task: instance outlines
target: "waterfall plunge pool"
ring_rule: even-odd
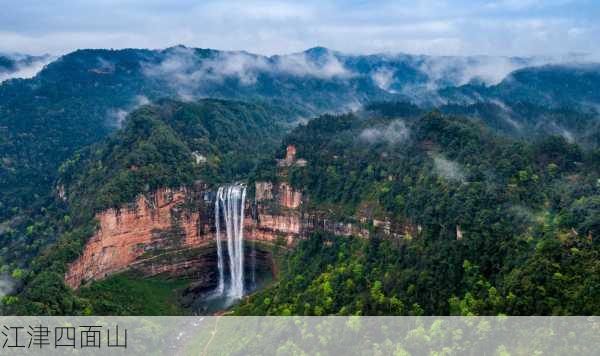
[[[245,243],[244,238],[244,228],[246,189],[246,185],[237,183],[219,187],[215,200],[215,219],[217,262],[217,284],[216,288],[202,295],[198,300],[193,303],[192,308],[196,314],[212,314],[229,308],[240,301],[242,297],[268,284],[272,278],[272,273],[263,273],[264,269],[257,269],[257,251],[255,242]]]
[[[195,315],[212,315],[229,309],[241,301],[241,299],[225,294],[218,293],[216,289],[201,294],[193,303],[190,308]],[[244,296],[260,290],[271,284],[274,278],[271,271],[259,270],[256,273],[254,283],[252,281],[250,275],[246,280],[246,289],[244,292]],[[225,288],[229,287],[229,282],[226,278],[225,283]]]

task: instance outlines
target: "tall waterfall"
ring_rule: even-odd
[[[227,241],[227,247],[229,259],[230,285],[227,294],[232,297],[237,298],[242,298],[244,291],[244,254],[243,245],[244,211],[246,192],[246,187],[242,184],[233,184],[218,189],[215,205],[215,220],[217,247],[219,276],[217,291],[221,294],[225,293],[223,252],[221,244],[220,215],[222,211],[225,224],[225,229]]]

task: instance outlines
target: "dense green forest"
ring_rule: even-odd
[[[3,299],[3,312],[26,314],[149,314],[149,308],[124,297],[119,305],[108,300],[155,289],[157,296],[172,301],[179,285],[172,281],[140,280],[134,276],[119,276],[74,292],[62,282],[67,263],[78,257],[86,240],[96,231],[95,212],[121,205],[161,187],[188,187],[199,181],[211,183],[285,179],[308,197],[303,212],[317,212],[337,221],[368,221],[372,239],[340,238],[320,231],[301,242],[282,261],[280,279],[273,287],[253,295],[235,311],[242,314],[597,314],[600,310],[599,236],[600,232],[600,122],[598,118],[600,71],[597,65],[554,65],[519,69],[494,86],[474,78],[461,86],[467,68],[482,64],[480,59],[445,58],[443,77],[433,77],[425,69],[435,59],[424,56],[347,55],[319,47],[291,55],[266,57],[243,52],[228,52],[179,46],[161,50],[79,50],[57,59],[31,79],[13,79],[0,83],[0,275],[14,287]],[[309,166],[291,168],[284,178],[276,176],[276,160],[291,143]],[[371,224],[375,220],[388,222],[404,231],[403,236],[389,236]],[[0,56],[0,71],[16,71],[21,64]],[[240,72],[223,65],[238,59],[249,65]],[[172,304],[159,309],[161,313],[184,313]],[[527,60],[509,59],[517,67],[528,66]],[[163,282],[173,288],[158,288]]]
[[[493,87],[476,82],[457,87],[456,77],[462,77],[470,66],[485,65],[475,58],[466,59],[448,58],[438,64],[447,69],[441,78],[434,78],[425,69],[436,59],[420,56],[400,55],[395,57],[348,55],[319,47],[291,55],[267,57],[241,52],[226,52],[177,46],[161,50],[126,49],[122,50],[79,50],[65,55],[50,63],[34,78],[8,80],[0,85],[0,191],[3,196],[0,206],[0,222],[12,218],[22,219],[44,207],[59,165],[80,149],[103,139],[120,126],[125,115],[146,102],[165,97],[206,97],[265,102],[285,107],[296,117],[307,117],[324,112],[344,112],[375,100],[415,100],[428,107],[442,103],[459,103],[521,101],[547,106],[595,107],[600,101],[594,88],[600,80],[596,66],[573,65],[524,68]],[[1,56],[0,67],[9,70],[44,58],[26,57],[20,61]],[[237,61],[248,63],[247,72],[227,71],[227,63]],[[383,87],[376,79],[380,73],[387,73],[389,83]],[[513,58],[514,65],[523,66],[529,64],[526,60]],[[339,73],[330,74],[324,69],[339,65]],[[292,64],[304,65],[299,69],[294,69]],[[545,120],[549,126],[555,120]],[[424,90],[432,85],[434,89]]]
[[[495,134],[479,119],[443,115],[435,111],[417,119],[410,105],[382,105],[371,107],[388,116],[367,119],[353,115],[320,117],[293,131],[284,141],[298,147],[298,156],[308,160],[309,167],[291,172],[290,182],[310,195],[310,209],[328,209],[341,216],[377,218],[421,226],[422,232],[400,238],[388,238],[376,231],[372,239],[345,239],[317,232],[289,254],[278,285],[255,295],[235,311],[240,314],[287,314],[320,315],[334,314],[465,315],[598,314],[600,310],[600,270],[598,237],[600,233],[600,171],[598,165],[599,150],[585,150],[559,136],[548,136],[526,141]],[[457,237],[456,227],[461,229],[461,238]]]
[[[600,232],[600,153],[594,144],[579,146],[565,138],[541,133],[524,140],[521,135],[498,129],[491,121],[455,114],[472,112],[474,107],[443,107],[432,113],[407,103],[375,103],[356,114],[320,116],[284,135],[287,113],[276,108],[238,102],[207,100],[191,103],[164,100],[133,112],[122,129],[104,142],[82,150],[61,165],[57,186],[63,187],[65,201],[58,199],[46,210],[47,218],[40,220],[28,231],[33,242],[59,235],[59,239],[34,260],[29,270],[12,270],[25,286],[19,296],[4,298],[10,311],[27,314],[148,313],[142,306],[124,301],[121,306],[108,301],[129,288],[154,288],[126,276],[97,283],[75,295],[62,281],[66,263],[74,259],[95,228],[93,213],[131,201],[136,196],[160,187],[188,186],[196,180],[223,182],[239,179],[274,178],[273,147],[294,144],[309,166],[292,168],[286,179],[310,196],[306,211],[324,211],[338,219],[387,219],[412,229],[401,237],[390,237],[373,227],[371,239],[341,238],[319,231],[300,243],[281,260],[279,281],[272,287],[253,295],[234,311],[238,314],[360,314],[367,315],[478,314],[597,314],[600,303],[598,236]],[[579,114],[585,126],[594,122],[585,114]],[[23,249],[15,245],[14,260]]]
[[[543,106],[558,108],[566,106],[593,109],[600,98],[595,84],[600,80],[600,66],[596,64],[568,64],[566,65],[549,65],[525,68],[512,72],[499,84],[492,86],[488,86],[478,83],[471,83],[458,87],[448,87],[441,90],[440,95],[449,100],[464,103],[470,103],[476,101],[481,101],[481,98],[528,102]]]
[[[76,294],[62,283],[66,264],[75,258],[95,228],[93,213],[131,201],[135,196],[163,187],[189,186],[197,180],[220,183],[240,179],[274,178],[274,148],[294,144],[309,166],[292,168],[286,179],[311,197],[305,211],[323,211],[337,219],[386,219],[410,229],[403,237],[392,237],[373,227],[371,239],[341,238],[319,231],[300,243],[282,259],[280,277],[274,286],[255,294],[234,310],[238,314],[361,314],[365,315],[480,314],[596,314],[600,305],[600,288],[597,237],[600,233],[600,172],[598,144],[588,140],[584,146],[569,142],[566,138],[541,132],[526,139],[520,133],[502,130],[485,114],[498,106],[445,106],[431,112],[408,103],[376,103],[355,114],[320,116],[286,134],[289,113],[276,107],[208,99],[190,104],[165,99],[156,104],[142,107],[129,116],[122,129],[103,142],[81,150],[61,165],[57,182],[64,199],[56,198],[44,211],[46,215],[27,228],[28,239],[12,245],[12,260],[19,260],[26,251],[37,256],[28,269],[4,267],[24,284],[18,296],[5,297],[6,310],[22,314],[136,314],[149,312],[137,303],[109,303],[116,296],[156,287],[161,281],[144,282],[124,276],[91,285]],[[577,121],[589,128],[595,121],[586,113],[573,113],[569,128],[576,132]],[[528,110],[550,115],[541,108],[522,105]],[[570,111],[557,110],[553,117],[569,116]],[[175,298],[171,295],[157,290],[158,297]],[[164,313],[183,312],[167,306]]]
[[[96,212],[132,201],[137,196],[165,187],[191,187],[197,180],[214,183],[231,181],[247,175],[262,157],[281,140],[290,116],[288,112],[274,107],[238,102],[207,99],[191,103],[166,100],[140,108],[129,116],[123,128],[105,141],[81,150],[59,167],[60,176],[56,183],[61,189],[63,199],[57,196],[52,205],[45,209],[45,218],[39,218],[26,229],[25,239],[15,239],[5,253],[5,270],[10,270],[24,286],[19,297],[8,297],[8,306],[18,313],[35,314],[79,314],[85,312],[106,312],[106,304],[100,293],[90,300],[91,292],[84,292],[80,298],[64,285],[63,278],[67,263],[75,259],[96,228],[94,217]],[[113,313],[135,313],[133,309],[122,306]],[[21,262],[36,256],[30,266]],[[16,231],[8,238],[19,236]]]

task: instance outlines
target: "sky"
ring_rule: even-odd
[[[556,56],[571,54],[586,54],[600,59],[600,0],[411,0],[330,1],[322,0],[287,1],[135,0],[56,0],[50,1],[28,0],[0,0],[0,52],[59,55],[81,48],[163,48],[179,44],[188,46],[226,50],[241,50],[268,55],[298,52],[314,46],[322,46],[348,53],[403,53],[437,55]]]

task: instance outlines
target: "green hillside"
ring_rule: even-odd
[[[498,135],[479,119],[444,115],[434,111],[419,118],[401,113],[405,108],[389,118],[365,118],[351,115],[319,117],[293,131],[284,141],[298,147],[298,156],[308,160],[308,167],[294,170],[289,177],[290,182],[310,195],[309,209],[327,211],[338,218],[391,219],[392,223],[401,223],[421,227],[402,237],[388,237],[376,228],[369,240],[339,238],[326,233],[316,233],[289,254],[278,285],[253,296],[236,310],[238,314],[363,315],[461,315],[599,314],[600,310],[599,248],[600,222],[600,187],[599,152],[586,150],[558,136],[547,136],[527,141]]]

